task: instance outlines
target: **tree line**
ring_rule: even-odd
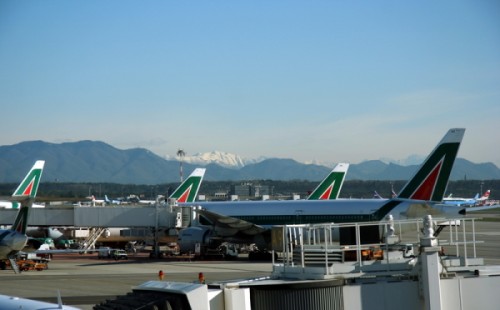
[[[50,200],[72,200],[77,201],[84,200],[93,195],[99,199],[106,195],[110,198],[126,197],[134,194],[142,199],[153,199],[158,195],[169,196],[179,183],[170,183],[154,185],[142,185],[107,183],[75,183],[41,182],[37,201]],[[250,183],[254,185],[269,186],[273,196],[290,196],[295,194],[304,199],[320,182],[303,180],[278,181],[272,180],[253,180],[251,181],[203,181],[199,193],[211,197],[216,193],[224,192],[229,193],[231,186],[236,185]],[[393,189],[397,194],[407,181],[347,180],[344,184],[340,194],[340,198],[373,198],[375,190],[383,197],[389,198]],[[447,188],[446,195],[452,193],[454,197],[473,197],[478,193],[482,194],[485,190],[492,189],[490,199],[499,199],[500,195],[496,191],[500,186],[500,180],[461,180],[459,181],[450,181]],[[18,185],[17,183],[1,183],[0,188],[0,196],[10,196]]]

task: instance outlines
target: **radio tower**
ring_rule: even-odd
[[[184,155],[185,157],[185,153],[183,149],[178,149],[177,154],[178,158],[179,156],[180,168],[180,181],[182,184],[183,180],[183,165],[182,167],[183,160]]]

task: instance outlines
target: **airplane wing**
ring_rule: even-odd
[[[17,297],[5,295],[0,295],[0,308],[3,309],[44,309],[48,310],[52,309],[71,310],[79,310],[80,308],[73,307],[71,306],[63,305],[59,292],[57,297],[58,303],[53,303]]]
[[[40,249],[42,250],[36,249],[26,249],[21,251],[20,252],[19,250],[18,255],[23,256],[21,255],[36,254],[80,254],[84,252],[85,252],[85,250],[77,249]],[[98,250],[92,250],[92,251],[96,252]],[[87,250],[87,252],[90,252],[91,250]]]
[[[500,211],[500,204],[496,204],[498,205],[485,206],[479,207],[469,207],[465,208],[460,211],[460,214],[465,215],[470,214],[474,214],[489,213],[493,212],[496,213]]]
[[[259,234],[269,229],[263,227],[244,220],[233,217],[226,216],[203,209],[199,209],[195,211],[212,223],[212,225],[216,226],[216,229],[228,230],[232,230],[233,232],[240,233],[246,235],[254,235]]]

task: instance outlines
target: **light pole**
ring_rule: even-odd
[[[178,158],[179,156],[180,166],[180,181],[182,184],[183,180],[183,168],[182,166],[183,158],[185,155],[185,151],[182,149],[178,149],[177,154]]]

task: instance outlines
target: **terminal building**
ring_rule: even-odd
[[[239,200],[249,200],[260,199],[268,197],[273,196],[273,187],[265,185],[255,185],[251,183],[246,183],[238,185],[231,185],[229,193],[231,197],[237,196]]]

